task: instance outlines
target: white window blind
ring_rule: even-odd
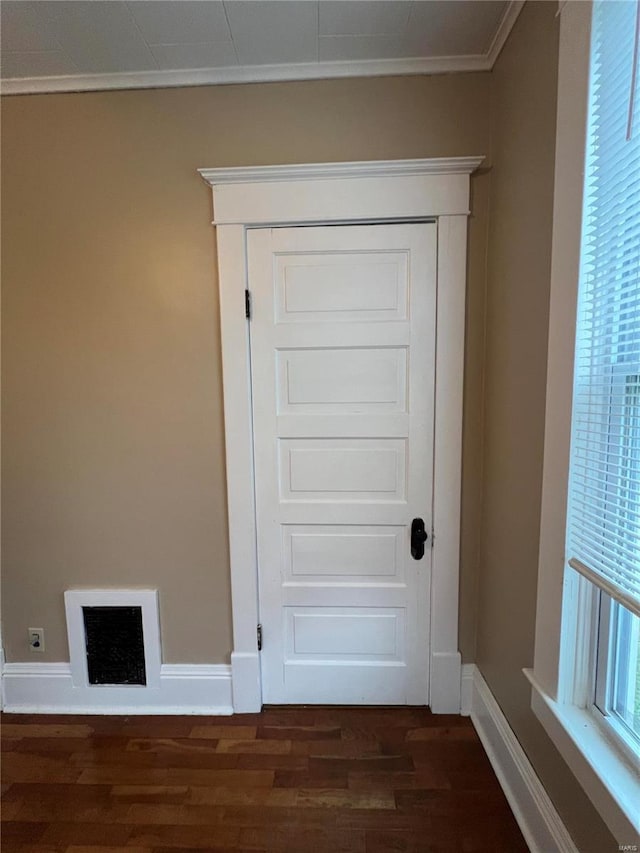
[[[611,2],[596,0],[593,11],[591,76],[575,368],[567,539],[569,564],[633,612],[640,615],[640,72],[638,68],[639,4],[634,0]]]

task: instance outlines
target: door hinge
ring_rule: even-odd
[[[251,295],[249,290],[245,288],[245,315],[247,319],[251,319]]]
[[[262,625],[258,623],[257,628],[257,645],[258,651],[262,651]]]

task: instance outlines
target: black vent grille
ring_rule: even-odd
[[[89,684],[95,685],[115,685],[119,684],[146,685],[146,676],[142,619],[142,608],[138,606],[127,607],[115,606],[82,607],[84,620]]]

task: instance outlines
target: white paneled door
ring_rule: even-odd
[[[436,276],[436,227],[435,223],[257,229],[248,233],[248,262],[252,309],[250,328],[254,428],[260,618],[264,637],[261,654],[264,703],[428,704],[431,542],[427,541],[422,559],[412,557],[412,521],[421,518],[430,534],[432,509]],[[419,554],[419,533],[413,540]]]

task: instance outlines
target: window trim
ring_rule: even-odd
[[[524,671],[532,685],[532,710],[620,844],[635,843],[640,832],[636,805],[640,800],[640,782],[626,752],[618,746],[612,728],[598,719],[592,705],[599,594],[591,583],[574,571],[565,568],[566,503],[568,491],[576,315],[580,261],[585,145],[586,139],[592,2],[568,2],[561,6],[555,171],[546,408],[534,667]]]

